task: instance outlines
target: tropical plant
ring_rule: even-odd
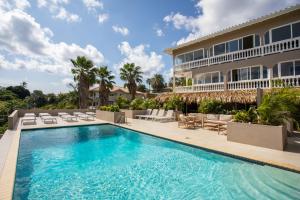
[[[235,114],[233,118],[235,119],[233,120],[237,122],[250,123],[248,122],[253,123],[257,123],[258,121],[258,114],[255,108],[256,107],[250,107],[248,111],[243,110],[239,111]]]
[[[141,67],[139,66],[135,66],[135,64],[133,63],[126,63],[120,70],[120,76],[121,80],[125,81],[124,87],[127,87],[131,95],[131,99],[132,101],[135,97],[137,89],[137,85],[140,83],[142,83],[142,74]]]
[[[117,98],[115,103],[120,107],[118,108],[125,109],[129,108],[130,102],[127,98],[121,96],[117,97]]]
[[[212,113],[218,114],[223,112],[224,111],[223,107],[224,107],[222,102],[215,100],[202,100],[204,101],[200,102],[200,105],[198,109],[198,112],[207,114]]]
[[[137,87],[137,91],[145,93],[147,90],[145,85],[143,84],[139,84]]]
[[[159,103],[154,99],[145,99],[142,105],[143,109],[154,109],[159,108]]]
[[[21,85],[17,86],[10,86],[5,89],[8,90],[12,92],[17,95],[17,97],[21,99],[25,99],[28,96],[30,96],[30,91],[23,86],[24,85]]]
[[[144,109],[143,106],[144,100],[140,98],[137,98],[133,100],[130,104],[130,109],[133,110],[140,110]]]
[[[163,76],[160,74],[155,74],[151,79],[151,86],[155,92],[161,92],[164,87],[165,89],[165,82]]]
[[[72,65],[73,63],[72,73],[74,76],[74,81],[78,82],[77,84],[79,96],[79,108],[86,108],[88,107],[89,93],[89,88],[91,85],[95,83],[95,79],[96,69],[94,66],[92,61],[83,56],[78,56],[75,60],[71,59]]]
[[[285,89],[276,90],[272,90],[269,94],[265,94],[263,98],[262,104],[258,107],[258,111],[260,123],[264,124],[277,125],[284,124],[286,120],[299,121],[300,115],[299,116],[300,104],[300,95],[299,91],[293,89],[283,88]]]
[[[34,90],[31,95],[25,98],[25,100],[30,108],[36,108],[36,107],[38,108],[46,105],[47,103],[47,99],[45,94],[40,90]]]
[[[107,66],[103,66],[99,68],[98,68],[96,72],[96,81],[98,82],[99,86],[99,100],[100,105],[106,105],[108,100],[109,94],[111,89],[113,89],[113,84],[115,84],[114,80],[115,76],[113,76],[111,71],[109,71]]]
[[[103,111],[115,112],[119,112],[120,111],[120,107],[119,109],[118,105],[110,105],[106,106],[100,106],[99,109]]]
[[[181,96],[175,95],[172,96],[165,102],[163,106],[165,110],[171,110],[182,111],[183,107],[183,103],[184,104],[180,97]]]

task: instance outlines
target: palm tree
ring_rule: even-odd
[[[141,67],[139,66],[135,66],[135,64],[133,63],[126,63],[120,70],[120,76],[121,80],[125,81],[124,87],[127,87],[131,95],[131,99],[132,101],[135,97],[136,92],[138,83],[142,83],[142,74]]]
[[[97,69],[96,76],[97,77],[96,81],[98,82],[99,86],[99,101],[100,105],[104,105],[107,104],[108,99],[110,90],[113,88],[113,84],[115,84],[114,80],[115,76],[113,76],[111,71],[109,71],[107,66],[101,66],[101,67]]]
[[[89,88],[94,82],[95,84],[95,77],[96,69],[94,66],[92,61],[83,56],[78,56],[75,60],[71,59],[71,61],[74,67],[73,67],[71,71],[74,76],[74,81],[77,82],[79,97],[79,108],[86,108],[88,107],[89,93]]]
[[[163,91],[162,90],[165,86],[164,79],[162,75],[160,74],[155,74],[151,79],[151,86],[153,89],[154,90],[157,92]]]

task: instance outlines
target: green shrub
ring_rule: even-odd
[[[0,134],[4,134],[5,130],[6,131],[8,127],[8,123],[6,123],[1,126],[0,127]]]
[[[234,116],[234,121],[238,122],[249,123],[249,122],[252,123],[257,123],[258,121],[258,115],[256,109],[254,107],[250,107],[248,111],[242,110],[243,111],[238,111]]]
[[[118,108],[124,109],[128,109],[130,104],[130,102],[127,98],[120,96],[116,99],[116,104],[120,107]]]
[[[142,105],[143,109],[154,109],[159,108],[159,103],[154,99],[145,99]]]
[[[285,120],[299,121],[300,101],[300,95],[299,91],[293,89],[283,88],[285,89],[275,90],[271,91],[271,93],[264,95],[262,103],[258,108],[258,113],[260,117],[260,123],[270,125],[279,125],[283,124]],[[295,124],[298,125],[298,123]]]
[[[119,112],[120,110],[119,106],[117,105],[109,105],[107,106],[100,106],[99,109],[103,111],[115,112]]]
[[[166,110],[173,110],[182,111],[183,106],[184,104],[180,97],[178,95],[174,95],[172,96],[163,104],[163,108]]]
[[[130,109],[133,110],[140,110],[144,109],[143,106],[144,100],[140,98],[137,98],[133,100],[130,104]]]
[[[198,107],[198,112],[206,114],[212,113],[216,114],[220,114],[224,112],[224,107],[222,102],[214,100],[205,100],[201,102],[199,108]]]

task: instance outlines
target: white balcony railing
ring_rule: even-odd
[[[300,49],[300,37],[290,39],[277,42],[257,47],[249,49],[233,52],[211,57],[210,58],[206,58],[199,60],[188,62],[177,65],[175,65],[175,71],[187,70],[189,69],[207,66],[224,63],[228,62],[232,62],[237,60],[241,60],[255,57],[273,54],[291,50]]]
[[[282,78],[268,79],[249,80],[245,81],[229,82],[227,84],[227,90],[251,90],[259,88],[265,89],[270,88],[294,87],[300,87],[300,75],[295,77]],[[214,83],[210,84],[198,84],[190,86],[175,87],[175,92],[177,93],[183,93],[202,92],[223,91],[225,90],[225,84],[223,83]]]

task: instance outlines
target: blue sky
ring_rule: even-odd
[[[116,81],[118,85],[123,85],[118,76],[120,66],[127,62],[134,62],[141,66],[145,73],[145,78],[157,73],[162,73],[168,81],[171,73],[171,57],[162,52],[166,48],[245,21],[300,2],[299,0],[289,0],[285,1],[277,0],[200,0],[78,0],[1,0],[0,5],[0,86],[15,85],[23,81],[28,82],[29,89],[40,89],[46,92],[63,92],[71,89],[66,86],[73,78],[70,72],[71,64],[68,59],[74,58],[78,55],[84,55],[93,60],[96,66],[107,65],[117,77]],[[233,10],[238,12],[227,12]]]

